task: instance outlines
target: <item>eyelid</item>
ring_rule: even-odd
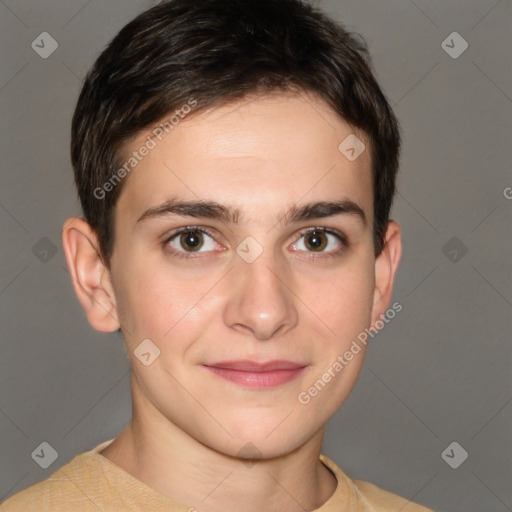
[[[218,235],[212,231],[210,228],[202,226],[183,226],[185,227],[178,228],[170,233],[166,233],[163,237],[163,243],[167,243],[176,237],[184,233],[191,231],[197,231],[207,235],[214,239]]]

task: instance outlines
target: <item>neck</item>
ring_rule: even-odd
[[[337,484],[334,476],[319,460],[324,433],[323,429],[293,451],[276,457],[251,460],[230,456],[199,441],[180,428],[143,400],[141,393],[132,379],[132,394],[134,403],[132,420],[109,446],[102,451],[102,455],[156,491],[178,502],[205,512],[238,512],[242,507],[244,511],[278,510],[285,512],[299,512],[310,511],[322,506],[334,492]]]

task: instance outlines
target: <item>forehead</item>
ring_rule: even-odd
[[[155,144],[131,171],[120,195],[117,208],[123,216],[133,218],[149,208],[173,198],[214,200],[225,205],[240,206],[244,222],[244,212],[249,215],[282,209],[288,204],[297,204],[318,200],[332,201],[348,199],[358,203],[366,213],[368,220],[372,219],[373,202],[371,160],[367,137],[344,122],[326,103],[311,95],[286,93],[255,97],[175,118],[171,130],[156,138],[154,128],[145,131],[125,147],[123,158],[127,160],[150,140]],[[355,147],[357,140],[366,146],[357,159],[350,158],[352,145],[358,153],[363,146]]]

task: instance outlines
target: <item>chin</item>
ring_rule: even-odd
[[[226,422],[226,428],[233,437],[223,436],[223,442],[218,446],[218,450],[230,456],[248,460],[261,458],[266,459],[280,457],[294,451],[312,437],[319,427],[310,429],[302,420],[292,419],[293,412],[288,419],[277,418],[270,429],[266,424],[262,426],[257,420],[230,423],[229,428]],[[296,429],[300,426],[300,431]]]
[[[271,440],[263,436],[260,438],[254,438],[251,440],[244,440],[234,439],[225,445],[219,446],[210,446],[217,451],[238,459],[246,460],[249,465],[251,461],[264,459],[266,460],[281,457],[293,451],[302,444],[295,439],[291,439],[287,436]]]

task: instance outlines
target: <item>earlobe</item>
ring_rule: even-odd
[[[401,230],[398,223],[391,221],[388,224],[385,236],[385,240],[383,249],[380,255],[375,259],[375,284],[373,305],[372,312],[372,324],[383,315],[389,306],[392,295],[394,281],[401,256],[402,251],[401,236]]]
[[[90,324],[99,331],[110,332],[117,330],[120,326],[116,308],[116,304],[109,272],[101,257],[96,233],[85,220],[77,217],[70,217],[64,224],[62,234],[62,241],[67,263],[69,269],[76,294],[84,309]]]

